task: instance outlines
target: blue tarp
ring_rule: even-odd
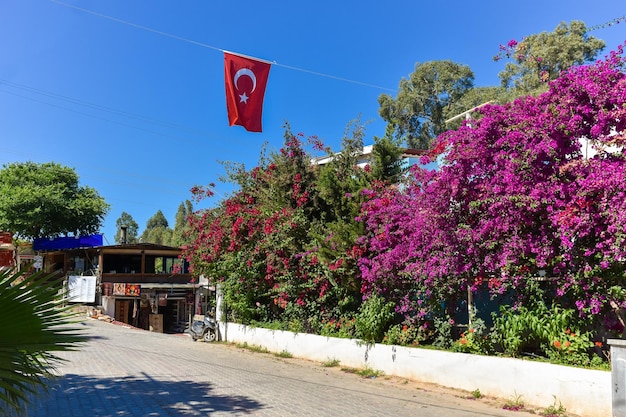
[[[34,239],[33,244],[33,249],[37,251],[48,250],[54,250],[69,249],[102,246],[103,244],[103,235],[99,234],[94,235],[71,237],[45,238]]]

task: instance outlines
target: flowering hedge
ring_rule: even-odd
[[[393,144],[385,140],[377,142],[378,160],[391,162],[362,169],[356,167],[363,133],[359,126],[342,142],[342,151],[323,167],[313,164],[302,143],[303,135],[292,135],[287,129],[284,147],[249,171],[240,166],[230,173],[239,190],[212,209],[196,213],[191,219],[191,243],[184,253],[195,272],[222,283],[231,318],[243,322],[277,322],[291,330],[360,337],[370,341],[384,340],[409,344],[427,339],[452,348],[455,307],[471,293],[487,287],[492,295],[508,297],[507,317],[517,314],[520,329],[534,329],[535,335],[523,343],[511,344],[501,327],[498,344],[516,354],[528,347],[544,346],[543,354],[557,356],[574,345],[582,354],[597,336],[581,332],[590,318],[597,318],[605,329],[623,332],[626,292],[623,285],[626,244],[626,160],[623,149],[626,118],[626,82],[621,48],[600,62],[571,69],[549,84],[548,91],[536,97],[528,96],[504,105],[482,106],[480,118],[439,136],[429,155],[411,170],[405,183],[397,184],[398,173]],[[492,349],[483,322],[477,321],[459,338],[457,349],[484,351]],[[544,311],[564,311],[563,318],[547,333],[533,324],[539,304]],[[575,326],[586,338],[576,345],[567,332]],[[588,159],[580,142],[584,137],[598,153]],[[210,188],[196,188],[198,198],[211,197]],[[438,170],[423,168],[437,160]],[[324,147],[314,138],[316,149]]]
[[[228,307],[234,319],[244,323],[259,322],[279,322],[290,330],[316,332],[326,331],[337,323],[348,323],[361,302],[357,262],[362,253],[355,241],[363,227],[354,220],[360,206],[359,189],[370,183],[367,172],[356,167],[357,154],[352,150],[362,148],[361,129],[356,127],[353,138],[344,139],[344,148],[352,149],[341,156],[335,156],[332,162],[323,167],[311,164],[311,157],[304,149],[302,134],[294,135],[287,129],[284,148],[261,160],[260,165],[249,171],[240,166],[231,171],[231,179],[240,187],[233,195],[218,204],[216,208],[200,212],[191,218],[191,243],[184,253],[195,272],[221,282]],[[200,187],[194,190],[199,199],[213,196],[209,188]],[[315,138],[309,139],[316,149],[323,149],[323,145]]]
[[[577,308],[581,316],[605,313],[602,317],[607,328],[622,331],[624,324],[619,315],[626,303],[622,283],[624,275],[626,208],[626,162],[623,148],[626,123],[626,84],[621,46],[618,51],[592,65],[572,68],[550,83],[548,92],[536,97],[528,96],[504,105],[487,105],[480,110],[481,119],[470,121],[457,130],[442,134],[425,163],[438,159],[443,165],[436,172],[414,167],[411,182],[404,188],[383,190],[363,206],[361,217],[367,231],[362,240],[368,250],[360,262],[364,293],[384,296],[397,303],[397,311],[425,326],[432,325],[432,311],[441,310],[441,301],[463,297],[466,290],[486,285],[493,294],[523,294],[527,284],[544,274],[547,288],[556,303]],[[599,153],[594,157],[585,159],[580,138],[586,138]],[[618,148],[615,152],[602,151],[609,145]]]

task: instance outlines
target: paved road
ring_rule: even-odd
[[[77,351],[62,353],[67,360],[59,369],[61,376],[48,394],[29,409],[29,417],[198,416],[384,416],[465,417],[500,416],[525,417],[531,414],[503,410],[499,407],[434,390],[417,389],[413,384],[383,377],[372,380],[303,360],[277,357],[269,354],[255,353],[229,345],[193,342],[187,336],[159,334],[87,319],[82,325],[94,339]]]

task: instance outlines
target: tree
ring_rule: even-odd
[[[191,217],[194,240],[185,251],[185,255],[195,273],[202,274],[213,280],[221,280],[225,301],[239,322],[272,321],[282,318],[306,328],[311,325],[307,320],[310,312],[315,311],[320,315],[319,298],[335,291],[321,271],[326,267],[317,261],[311,261],[316,255],[310,232],[320,221],[319,199],[315,187],[315,174],[310,157],[304,150],[299,136],[295,136],[286,128],[284,147],[262,158],[259,166],[247,171],[243,165],[236,165],[228,172],[230,180],[238,186],[238,190],[215,208],[198,212]],[[202,197],[212,194],[198,187],[195,192]]]
[[[124,211],[123,211],[120,216],[116,221],[116,227],[115,242],[119,244],[123,243],[122,240],[121,230],[122,226],[126,226],[126,243],[138,243],[138,225],[131,215]]]
[[[547,90],[547,82],[556,79],[562,71],[574,65],[579,65],[593,60],[604,47],[604,42],[588,35],[584,22],[574,21],[569,24],[562,23],[551,33],[544,32],[526,37],[521,42],[511,41],[505,46],[500,46],[500,54],[493,59],[508,58],[512,60],[499,75],[502,87],[473,87],[474,74],[469,67],[449,61],[433,61],[417,64],[409,79],[402,79],[395,99],[384,93],[379,98],[379,114],[388,123],[386,136],[398,139],[411,148],[428,149],[431,141],[446,130],[455,129],[463,123],[463,118],[458,118],[454,122],[446,124],[446,120],[489,101],[503,104],[525,94],[538,94]]]
[[[164,228],[168,228],[169,224],[166,218],[161,210],[159,210],[150,218],[149,218],[146,224],[146,230],[160,227]]]
[[[446,129],[445,120],[449,117],[452,105],[458,101],[465,93],[473,87],[474,74],[468,66],[447,60],[417,63],[414,70],[409,79],[401,79],[399,86],[399,90],[395,99],[385,93],[378,97],[380,115],[387,123],[387,136],[391,136],[405,143],[408,147],[420,149],[428,149],[431,141]]]
[[[151,243],[163,245],[170,245],[173,231],[169,226],[168,222],[161,210],[158,210],[146,223],[146,227],[140,238],[141,241],[145,243]]]
[[[364,127],[357,119],[348,125],[338,153],[327,148],[329,162],[323,165],[311,164],[312,158],[304,149],[300,134],[294,136],[287,127],[284,146],[278,151],[263,155],[258,166],[248,171],[243,165],[229,165],[229,179],[238,186],[238,191],[214,208],[197,212],[190,216],[193,239],[183,253],[196,274],[203,274],[213,280],[221,281],[225,301],[238,322],[277,321],[299,331],[339,331],[335,323],[343,322],[350,326],[361,302],[358,260],[362,253],[358,238],[362,235],[363,225],[356,220],[361,204],[368,196],[361,192],[373,183],[381,184],[393,181],[401,172],[398,161],[400,154],[392,140],[375,147],[375,156],[371,166],[359,167],[363,147]],[[211,192],[199,187],[193,191],[202,198],[211,196]],[[309,141],[318,151],[326,148],[313,136]]]
[[[363,150],[364,127],[356,120],[349,125],[342,139],[340,152],[334,153],[329,149],[330,162],[318,168],[318,187],[321,198],[326,202],[324,217],[325,222],[338,222],[343,223],[348,222],[358,214],[358,206],[352,198],[347,199],[346,195],[357,196],[359,191],[367,185],[367,172],[357,166]]]
[[[358,119],[349,124],[342,139],[340,152],[335,153],[329,152],[332,158],[328,164],[320,167],[316,187],[322,200],[324,201],[321,222],[312,232],[318,249],[316,255],[328,268],[328,273],[335,285],[344,289],[344,310],[348,307],[354,307],[359,305],[360,290],[359,271],[356,265],[360,251],[356,240],[362,235],[363,225],[356,221],[364,197],[360,192],[369,186],[372,178],[371,166],[359,167],[358,163],[363,152],[364,127]],[[376,158],[377,152],[374,155],[376,167],[381,160]],[[385,170],[380,168],[379,173]]]
[[[553,32],[544,32],[526,37],[519,42],[512,40],[505,46],[501,46],[501,53],[495,57],[496,61],[504,56],[512,60],[499,75],[503,87],[515,90],[517,95],[536,93],[546,91],[548,82],[557,78],[562,72],[575,65],[580,65],[594,60],[599,52],[605,47],[604,41],[588,35],[587,29],[583,21],[572,21],[569,25],[562,21]]]
[[[74,350],[88,338],[80,334],[77,328],[67,325],[73,322],[74,318],[66,305],[67,301],[57,295],[60,283],[40,273],[26,277],[20,272],[4,269],[0,274],[0,326],[2,333],[0,340],[0,415],[12,416],[17,415],[25,409],[24,404],[31,402],[41,391],[48,389],[48,379],[53,377],[53,368],[61,359],[52,352]]]
[[[12,231],[22,238],[27,239],[54,237],[72,234],[76,235],[97,233],[101,227],[110,207],[95,189],[85,186],[80,186],[78,176],[74,170],[56,163],[44,163],[24,162],[4,165],[0,173],[0,230]]]
[[[371,171],[371,180],[384,182],[388,184],[394,184],[398,182],[405,169],[402,164],[402,149],[394,140],[388,137],[380,138],[376,137],[372,153],[372,162],[370,167]]]
[[[193,206],[191,201],[187,200],[185,202],[180,204],[177,211],[175,219],[175,225],[173,230],[172,239],[170,243],[171,246],[180,247],[189,242],[191,238],[189,235],[191,232],[188,219],[193,215]]]

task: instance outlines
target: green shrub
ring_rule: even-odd
[[[434,335],[433,346],[442,349],[448,349],[452,346],[453,340],[452,331],[453,333],[453,321],[448,317],[443,318],[439,317],[436,317],[433,322],[435,331]]]
[[[354,337],[356,332],[355,327],[355,318],[350,319],[350,318],[343,317],[339,319],[327,321],[322,324],[320,328],[319,334],[323,336],[337,337],[344,338],[350,338]]]
[[[492,330],[492,339],[497,346],[506,354],[515,357],[519,357],[523,350],[531,347],[538,346],[539,333],[542,326],[540,322],[541,318],[547,312],[535,311],[530,311],[525,307],[521,307],[515,310],[509,306],[501,306],[499,316],[494,316],[494,324]]]
[[[534,353],[544,356],[553,362],[570,365],[587,366],[591,364],[591,349],[593,345],[590,332],[584,330],[586,323],[578,317],[575,309],[565,309],[555,304],[549,309],[542,303],[538,303],[532,310],[525,307],[514,309],[507,306],[500,307],[500,316],[494,318],[494,324],[492,332],[492,338],[500,347],[504,353],[515,357],[525,352]]]
[[[387,328],[395,316],[393,303],[385,301],[382,297],[375,295],[365,301],[362,305],[355,319],[356,336],[366,342],[373,343],[382,341]]]
[[[412,325],[404,324],[398,324],[390,327],[386,333],[383,339],[383,343],[392,345],[407,346],[415,346],[419,345],[420,339],[420,335],[419,328]]]
[[[491,344],[492,343],[488,333],[489,333],[483,320],[476,318],[472,322],[472,324],[467,331],[463,332],[458,340],[453,343],[451,348],[453,351],[478,354],[488,354],[492,351]]]

